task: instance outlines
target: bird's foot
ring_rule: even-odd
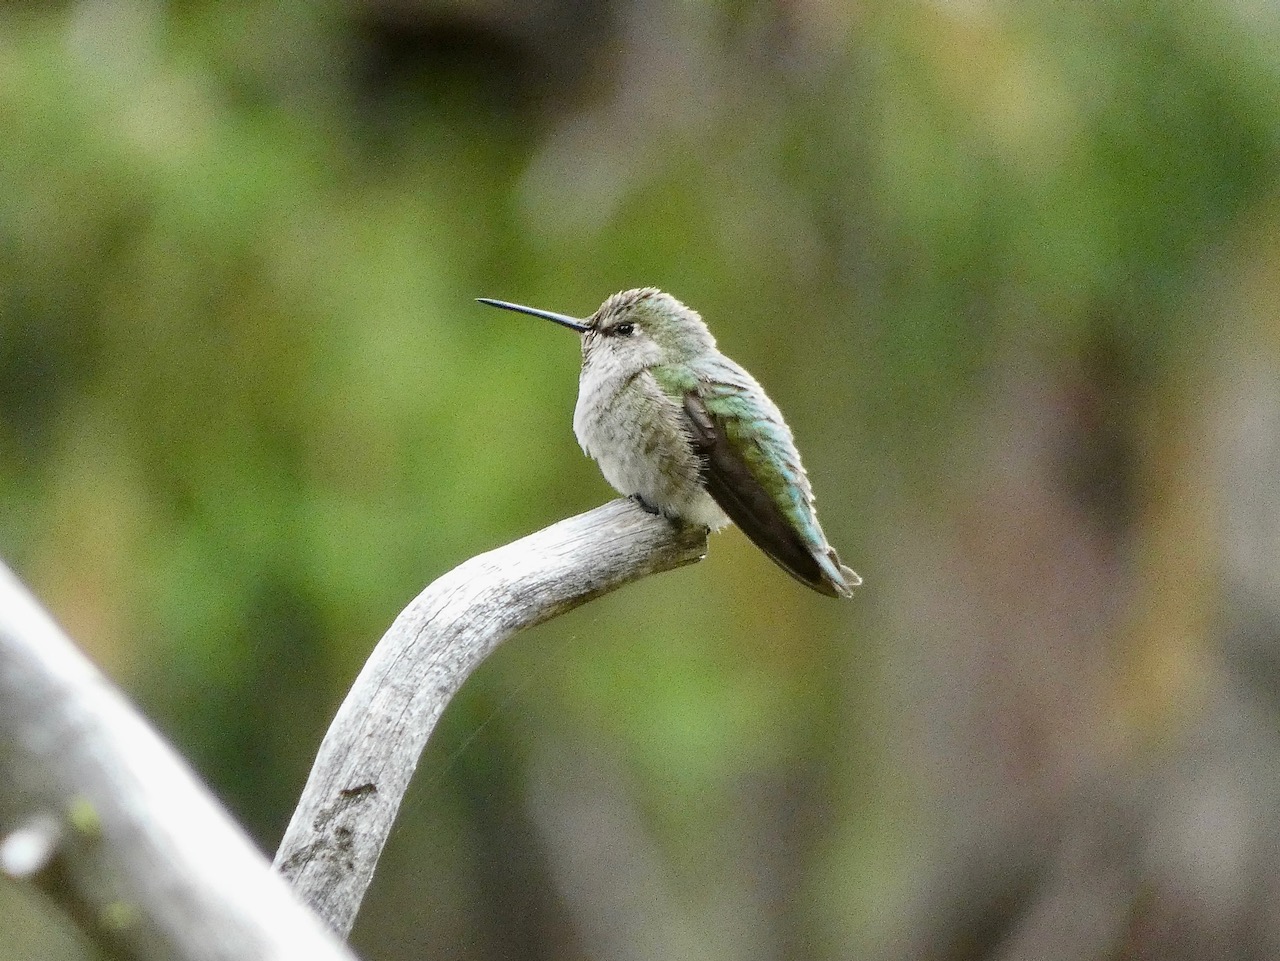
[[[692,527],[700,529],[706,534],[710,534],[713,530],[709,525],[695,521],[691,521],[679,515],[655,506],[640,494],[634,493],[629,498],[647,513],[664,518],[676,527]]]
[[[647,501],[643,496],[638,493],[634,493],[629,497],[645,511],[650,514],[657,515],[662,515],[662,511],[658,508]]]

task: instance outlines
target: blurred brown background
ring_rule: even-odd
[[[715,537],[705,563],[641,583],[513,641],[473,678],[430,745],[352,939],[367,959],[1159,959],[1276,958],[1280,946],[1280,7],[1243,0],[1004,2],[343,0],[85,0],[0,7],[0,553],[181,750],[269,852],[275,848],[326,723],[373,642],[420,586],[465,558],[612,496],[571,435],[578,345],[562,330],[474,305],[485,294],[585,316],[617,288],[658,284],[702,311],[726,352],[752,370],[787,414],[805,455],[829,536],[867,583],[851,603],[828,602],[788,580],[734,530]],[[0,884],[0,935],[18,958],[80,958],[84,946],[37,897]]]

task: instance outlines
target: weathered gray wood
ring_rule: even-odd
[[[0,867],[9,877],[42,886],[109,955],[151,961],[174,959],[255,961],[259,959],[352,959],[352,955],[302,904],[180,759],[69,640],[11,572],[0,563]]]
[[[399,615],[372,653],[332,723],[276,857],[276,865],[309,905],[340,934],[349,932],[418,759],[440,714],[471,672],[506,638],[638,578],[700,560],[706,550],[706,531],[647,514],[629,500],[617,500],[467,561],[430,585]]]

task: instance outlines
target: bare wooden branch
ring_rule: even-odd
[[[9,876],[42,886],[110,956],[140,959],[237,959],[352,959],[352,955],[299,901],[181,760],[67,638],[7,567],[0,563],[0,866]]]
[[[416,764],[442,711],[473,670],[507,637],[639,578],[697,561],[706,553],[706,530],[685,526],[648,514],[629,500],[617,500],[467,561],[430,585],[399,615],[373,652],[333,721],[276,857],[276,866],[297,888],[304,900],[339,933],[349,933]]]

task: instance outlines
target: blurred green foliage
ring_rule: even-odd
[[[356,936],[371,957],[420,957],[423,942],[453,938],[438,957],[577,957],[526,807],[528,767],[542,750],[598,751],[618,761],[695,917],[734,913],[705,892],[724,889],[743,856],[727,823],[797,832],[802,875],[785,890],[802,956],[838,957],[865,920],[893,902],[903,873],[905,774],[895,753],[885,653],[902,644],[899,541],[941,525],[984,455],[974,421],[1002,372],[1025,351],[1070,371],[1103,351],[1117,372],[1115,417],[1143,398],[1174,396],[1214,337],[1185,309],[1274,193],[1280,116],[1280,15],[1262,5],[1208,3],[775,3],[554,5],[439,3],[91,0],[4,6],[0,25],[0,552],[184,751],[268,849],[280,835],[326,721],[378,634],[421,585],[465,558],[611,496],[571,436],[577,345],[562,331],[475,308],[474,295],[501,296],[585,316],[614,289],[656,283],[702,310],[725,350],[754,371],[786,412],[805,452],[827,530],[869,586],[843,608],[807,595],[733,533],[717,536],[705,564],[641,584],[514,642],[474,679],[439,731]],[[741,814],[754,781],[794,784],[811,821],[789,828]]]

